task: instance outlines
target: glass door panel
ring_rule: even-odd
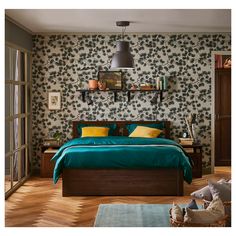
[[[31,111],[31,93],[30,86],[27,86],[27,110],[29,114]]]
[[[27,82],[30,82],[31,80],[31,58],[29,53],[27,53],[27,60],[26,58],[27,63],[26,68],[27,66],[27,73],[26,78]]]
[[[12,85],[10,84],[5,84],[5,117],[9,117],[12,113],[12,106],[11,102],[12,90]]]
[[[19,173],[20,157],[20,152],[18,151],[14,153],[13,156],[13,161],[12,159],[13,164],[12,169],[13,185],[18,184],[16,183],[20,180]]]
[[[26,80],[25,76],[26,78],[25,73],[25,61],[26,57],[24,52],[20,52],[20,58],[19,56],[20,62],[19,61],[20,71],[20,79],[21,81],[25,81]]]
[[[19,81],[20,79],[20,71],[21,73],[20,68],[20,51],[13,48],[11,50],[11,63],[10,67],[11,65],[12,76],[12,80]]]
[[[25,148],[21,150],[21,178],[25,177],[25,171],[26,165],[25,167],[26,163],[26,149]]]
[[[5,192],[9,190],[9,188],[10,190],[12,186],[11,185],[11,156],[6,156],[5,159]]]
[[[7,120],[6,122],[5,120],[5,153],[9,153],[11,150],[10,146],[11,138],[11,124],[12,122]]]
[[[18,149],[20,145],[19,140],[19,118],[15,118],[13,122],[13,139],[12,137],[13,141],[13,150],[17,149],[17,147]]]
[[[26,144],[25,139],[25,118],[22,118],[21,121],[21,145],[25,145]]]
[[[21,113],[25,113],[26,112],[25,103],[25,88],[26,86],[25,85],[21,85],[20,97],[21,101]]]
[[[20,94],[18,93],[20,92],[19,89],[20,86],[18,85],[13,85],[13,114],[15,115],[19,114],[19,98]]]
[[[10,64],[11,56],[11,49],[8,47],[6,47],[5,50],[5,80],[10,80],[11,78],[11,71],[10,67],[11,63]]]

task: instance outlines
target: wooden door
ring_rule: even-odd
[[[216,69],[215,72],[215,166],[231,166],[231,69]]]

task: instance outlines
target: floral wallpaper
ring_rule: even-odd
[[[33,114],[33,168],[38,169],[40,165],[41,146],[44,138],[57,131],[62,132],[64,141],[70,139],[72,130],[71,121],[76,119],[81,120],[165,120],[171,120],[171,137],[176,140],[187,130],[184,119],[190,113],[197,115],[196,124],[198,137],[203,146],[203,169],[210,168],[211,156],[210,144],[211,140],[211,51],[229,51],[231,47],[231,35],[226,33],[219,34],[205,33],[185,33],[183,34],[134,34],[126,35],[124,39],[130,42],[131,51],[134,57],[135,65],[134,70],[123,70],[124,87],[129,89],[132,84],[155,83],[157,77],[166,77],[168,81],[168,91],[164,93],[164,98],[162,102],[155,102],[154,93],[133,93],[129,103],[125,92],[119,92],[116,103],[112,92],[96,92],[89,95],[83,103],[81,94],[78,90],[82,88],[87,88],[88,80],[96,78],[99,70],[109,70],[112,56],[116,49],[116,41],[120,39],[120,35],[99,34],[75,35],[34,35],[33,40],[33,67],[32,71],[33,89],[33,100],[32,104]],[[48,110],[48,95],[49,91],[61,92],[61,110]]]

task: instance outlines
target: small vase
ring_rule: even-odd
[[[198,143],[199,142],[198,131],[198,127],[194,124],[192,124],[192,133],[193,135],[194,143]]]
[[[96,90],[98,86],[98,81],[96,80],[89,80],[89,89],[92,90]]]

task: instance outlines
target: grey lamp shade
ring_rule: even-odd
[[[129,42],[125,41],[118,41],[117,44],[117,51],[113,56],[111,64],[111,68],[114,69],[133,69],[134,67],[134,62],[133,57],[130,52],[129,49]]]

